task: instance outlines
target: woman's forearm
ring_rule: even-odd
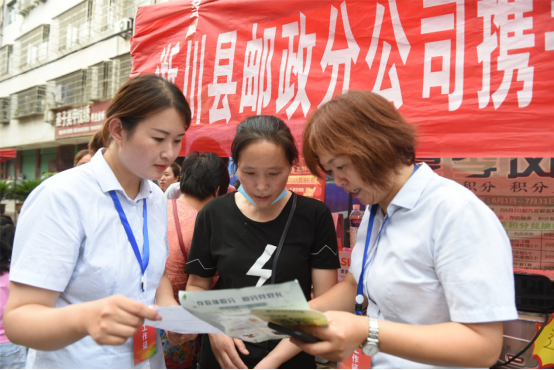
[[[58,308],[47,307],[39,304],[31,304],[12,309],[7,306],[4,316],[4,326],[6,334],[11,342],[27,347],[44,351],[50,351],[60,349],[81,339],[88,334],[86,329],[84,317],[89,307],[89,303],[81,303]]]
[[[464,367],[490,367],[498,358],[502,344],[502,322],[496,322],[473,324],[466,324],[451,322],[424,326],[396,323],[379,320],[379,348],[381,352],[416,362],[443,367],[447,366]],[[334,361],[342,361],[364,342],[368,336],[369,329],[367,316],[360,316],[338,311],[330,311],[325,313],[329,321],[329,327],[304,327],[304,331],[321,339],[319,343],[305,343],[293,339],[292,342],[307,352]]]
[[[484,367],[490,367],[499,359],[502,343],[502,322],[475,324],[464,324],[452,322],[425,326],[419,326],[379,321],[379,331],[380,351],[413,361],[439,366]]]
[[[173,289],[170,281],[166,271],[164,271],[156,292],[155,299],[156,297],[156,304],[160,306],[173,306],[179,304],[175,299],[173,293]]]
[[[190,274],[187,283],[186,291],[204,291],[209,290],[212,282],[212,278],[203,278],[199,276]]]
[[[308,302],[311,309],[319,310],[323,312],[333,310],[337,311],[354,312],[354,306],[356,293],[357,283],[351,273],[348,273],[342,281],[331,288],[322,295]]]

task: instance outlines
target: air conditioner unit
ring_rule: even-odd
[[[115,31],[117,32],[132,31],[133,23],[133,19],[131,18],[124,18],[122,19],[121,19],[117,22]]]
[[[55,124],[55,114],[48,106],[46,107],[45,108],[44,115],[44,119],[45,123]]]
[[[39,4],[35,4],[34,1],[30,0],[20,0],[18,3],[18,11],[20,14],[27,15],[31,9],[32,9],[38,5]]]

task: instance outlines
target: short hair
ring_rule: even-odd
[[[360,175],[364,182],[382,189],[389,186],[391,172],[396,174],[402,165],[412,165],[415,160],[416,132],[415,126],[408,123],[391,103],[381,96],[372,92],[357,90],[352,90],[335,98],[321,106],[309,117],[304,129],[303,138],[303,153],[307,166],[314,175],[321,177],[319,170],[323,170],[316,152],[327,152],[335,156],[346,156],[350,158],[354,167]]]
[[[74,159],[74,166],[76,166],[79,161],[85,156],[87,155],[91,155],[91,157],[95,154],[88,149],[83,149],[77,153]]]
[[[175,178],[180,176],[181,168],[177,163],[174,162],[167,167],[169,167],[171,168]]]
[[[256,141],[264,140],[279,146],[283,148],[287,160],[291,166],[295,165],[298,161],[299,155],[295,140],[289,128],[282,120],[277,117],[269,115],[258,115],[247,118],[237,126],[237,131],[231,147],[233,163],[235,168],[239,165],[241,151],[250,144]]]
[[[183,160],[180,178],[180,187],[181,193],[194,197],[202,201],[211,196],[218,196],[226,194],[229,185],[230,179],[228,170],[222,159],[215,154],[210,152],[205,153],[197,152],[192,152]]]
[[[4,274],[4,273],[9,271],[9,269],[11,258],[15,233],[15,227],[13,221],[10,216],[4,215],[0,215],[0,275]]]
[[[88,144],[88,148],[93,154],[94,155],[97,151],[103,147],[104,147],[103,134],[103,129],[100,129],[94,134]]]
[[[145,119],[166,109],[175,108],[183,120],[185,132],[191,124],[191,112],[190,107],[183,94],[176,85],[157,75],[151,74],[144,74],[133,78],[124,83],[119,89],[112,100],[107,109],[107,118],[104,123],[102,130],[103,143],[105,147],[108,147],[110,142],[109,121],[114,118],[120,118],[123,128],[131,137],[138,124]]]

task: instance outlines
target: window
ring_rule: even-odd
[[[79,70],[47,82],[47,87],[49,100],[53,98],[54,102],[48,106],[54,107],[77,106],[85,103],[86,70]]]
[[[114,64],[113,65],[113,78],[116,85],[114,92],[122,85],[128,80],[131,72],[131,60],[130,53],[127,53],[112,59]]]
[[[10,95],[11,101],[12,118],[19,118],[32,115],[44,113],[46,90],[46,85],[39,85]]]
[[[96,8],[100,17],[99,22],[99,30],[101,33],[113,30],[117,25],[118,21],[125,18],[134,18],[135,14],[137,8],[132,0],[96,0],[97,3]]]
[[[65,52],[88,41],[92,36],[93,3],[92,0],[87,0],[54,18],[55,24],[57,24],[59,30],[58,45],[57,49],[61,52]]]
[[[16,3],[17,2],[13,1],[7,5],[7,23],[8,25],[13,23],[15,21],[16,17]]]
[[[9,123],[10,117],[10,98],[6,97],[4,98],[0,98],[0,123]]]
[[[41,63],[47,60],[48,56],[48,42],[50,29],[49,25],[41,25],[17,39],[18,49],[20,52],[18,60],[18,65],[21,70],[24,70]]]
[[[92,66],[87,69],[87,76],[86,99],[88,101],[98,101],[110,99],[114,95],[116,86],[113,85],[113,62],[102,62]]]
[[[11,64],[12,66],[13,49],[12,45],[5,45],[0,48],[0,77],[2,77],[8,75],[12,73]]]

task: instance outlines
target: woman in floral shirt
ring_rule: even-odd
[[[168,258],[166,262],[166,269],[173,288],[174,296],[178,301],[178,292],[185,289],[189,276],[184,271],[188,257],[197,214],[203,208],[206,203],[217,196],[225,194],[229,185],[229,174],[223,160],[213,153],[204,153],[192,152],[183,162],[183,166],[180,177],[180,185],[181,195],[178,199],[168,200],[168,241],[170,249]],[[195,367],[195,362],[199,347],[196,339],[174,347],[168,343],[165,335],[162,331],[162,340],[167,369],[176,368],[186,368]],[[217,278],[212,282],[215,286]]]

